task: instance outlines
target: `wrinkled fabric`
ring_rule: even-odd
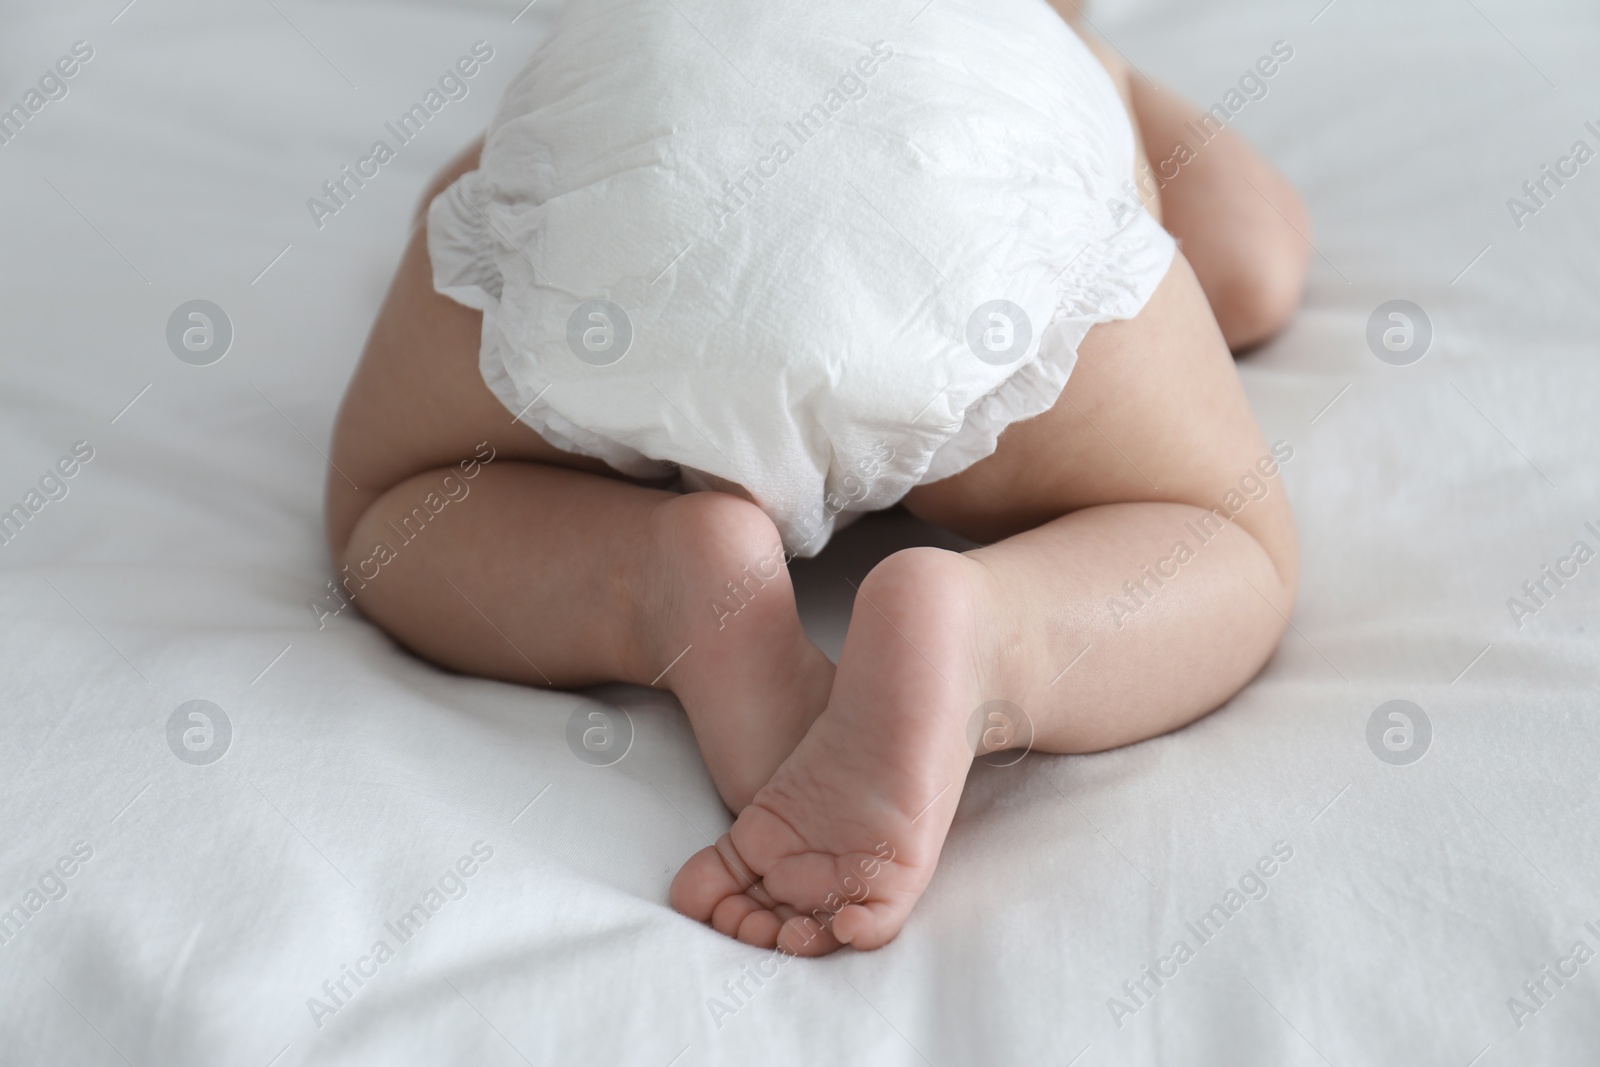
[[[494,394],[550,442],[643,477],[682,468],[686,485],[741,490],[772,515],[790,551],[811,556],[825,544],[840,515],[888,507],[919,483],[951,476],[992,452],[1004,426],[1050,408],[1071,372],[1078,343],[1092,324],[1136,315],[1167,270],[1175,245],[1137,199],[1131,126],[1109,75],[1058,16],[1038,0],[936,3],[912,22],[872,6],[833,0],[791,10],[778,5],[599,0],[566,8],[549,39],[509,88],[490,130],[480,166],[433,202],[428,229],[437,289],[485,313],[480,366]]]

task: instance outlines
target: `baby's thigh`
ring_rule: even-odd
[[[1136,318],[1092,327],[1079,348],[1077,363],[1057,403],[1045,413],[1007,427],[994,454],[955,476],[914,489],[904,500],[909,510],[929,521],[987,543],[1036,527],[1072,511],[1103,504],[1151,501],[1184,503],[1210,508],[1241,497],[1241,481],[1266,495],[1239,510],[1235,521],[1260,541],[1286,577],[1292,573],[1296,539],[1280,479],[1261,475],[1264,469],[1276,470],[1243,391],[1235,365],[1191,268],[1179,252],[1164,280]]]
[[[399,266],[343,400],[333,431],[326,514],[328,540],[336,556],[365,509],[388,489],[424,471],[451,466],[480,454],[485,443],[496,458],[537,462],[599,473],[615,473],[600,460],[571,454],[551,445],[507,410],[486,385],[478,366],[483,315],[435,291],[427,247],[425,213],[430,198],[477,164],[475,147],[453,161],[429,188]]]

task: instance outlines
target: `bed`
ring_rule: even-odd
[[[0,509],[24,509],[0,534],[0,1062],[7,1064],[408,1064],[1291,1065],[1576,1063],[1600,1050],[1600,565],[1575,548],[1600,549],[1600,308],[1599,9],[1490,0],[1103,3],[1089,18],[1136,67],[1225,112],[1301,186],[1316,222],[1310,295],[1290,330],[1241,366],[1267,437],[1293,446],[1283,477],[1302,525],[1305,580],[1290,632],[1266,671],[1221,710],[1181,732],[1114,752],[976,768],[932,886],[898,941],[878,952],[781,962],[673,914],[665,893],[678,864],[729,825],[671,696],[622,686],[558,695],[447,674],[406,655],[351,611],[330,611],[319,502],[331,418],[428,176],[486,124],[498,92],[549,26],[546,3],[68,0],[0,15],[0,106],[27,110],[1,144]],[[796,572],[807,628],[836,655],[851,587],[883,553],[942,535],[889,514],[863,521]],[[480,40],[494,55],[365,183],[325,189]],[[568,724],[597,711],[631,739],[618,762],[576,759]],[[1269,79],[1240,82],[1276,45],[1293,53]],[[924,0],[889,5],[909,22]]]

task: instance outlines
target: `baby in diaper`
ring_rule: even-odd
[[[884,4],[823,0],[792,8],[713,0],[571,0],[503,99],[487,134],[437,179],[343,403],[334,436],[326,525],[346,596],[415,653],[459,671],[549,688],[624,681],[670,689],[683,704],[716,788],[736,817],[729,832],[686,861],[670,888],[674,908],[744,942],[809,955],[892,940],[929,883],[973,760],[1107,749],[1174,729],[1219,706],[1261,669],[1286,626],[1296,587],[1296,534],[1278,473],[1293,448],[1261,438],[1229,355],[1267,339],[1289,319],[1305,281],[1308,224],[1292,187],[1226,125],[1147,80],[1091,35],[1067,0],[945,0]],[[972,541],[969,552],[913,547],[882,559],[861,582],[837,666],[805,637],[786,563],[822,552],[836,530],[863,514],[897,506]]]

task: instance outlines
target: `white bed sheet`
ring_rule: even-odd
[[[319,523],[324,442],[425,177],[485,124],[498,90],[538,39],[548,11],[514,4],[343,3],[75,0],[0,14],[0,105],[7,106],[80,38],[96,55],[0,156],[1,507],[8,507],[80,439],[95,456],[0,554],[0,910],[21,902],[60,857],[93,852],[0,950],[0,1064],[277,1064],[1310,1064],[1579,1062],[1600,1050],[1600,960],[1515,1018],[1507,1000],[1580,941],[1600,952],[1600,838],[1596,805],[1599,564],[1587,566],[1519,629],[1505,601],[1600,522],[1600,368],[1600,162],[1588,164],[1517,229],[1505,201],[1600,125],[1600,17],[1592,5],[1435,0],[1405,5],[1128,2],[1091,15],[1137,66],[1210,103],[1280,39],[1295,55],[1235,120],[1304,190],[1318,225],[1309,300],[1291,330],[1243,366],[1267,435],[1295,446],[1284,476],[1303,525],[1305,580],[1292,631],[1267,670],[1223,710],[1178,734],[1091,758],[1039,757],[974,773],[934,883],[899,940],[882,951],[787,964],[729,1015],[712,1009],[758,954],[671,913],[665,891],[678,863],[728,824],[673,701],[638,689],[559,697],[448,675],[410,658],[349,612],[319,630],[307,605],[329,573]],[[319,231],[304,203],[480,37],[497,53],[471,87]],[[893,518],[859,524],[822,559],[798,565],[808,626],[835,651],[854,580],[887,548],[938,535]],[[1422,304],[1437,330],[1432,352],[1413,367],[1380,364],[1362,341],[1368,313],[1394,297]],[[593,698],[629,707],[638,734],[627,757],[609,769],[581,764],[563,742],[569,713]],[[202,369],[175,360],[163,336],[169,312],[194,297],[223,305],[238,333],[226,359]],[[1369,714],[1391,698],[1422,705],[1436,730],[1427,756],[1408,767],[1380,763],[1364,740]],[[222,706],[235,732],[220,762],[191,767],[167,748],[168,716],[194,698]],[[493,855],[405,945],[385,929],[480,841]],[[1212,940],[1187,929],[1279,841],[1294,854]],[[397,950],[319,1029],[307,1002],[382,937]],[[1195,955],[1130,1015],[1109,1001],[1182,938]]]

